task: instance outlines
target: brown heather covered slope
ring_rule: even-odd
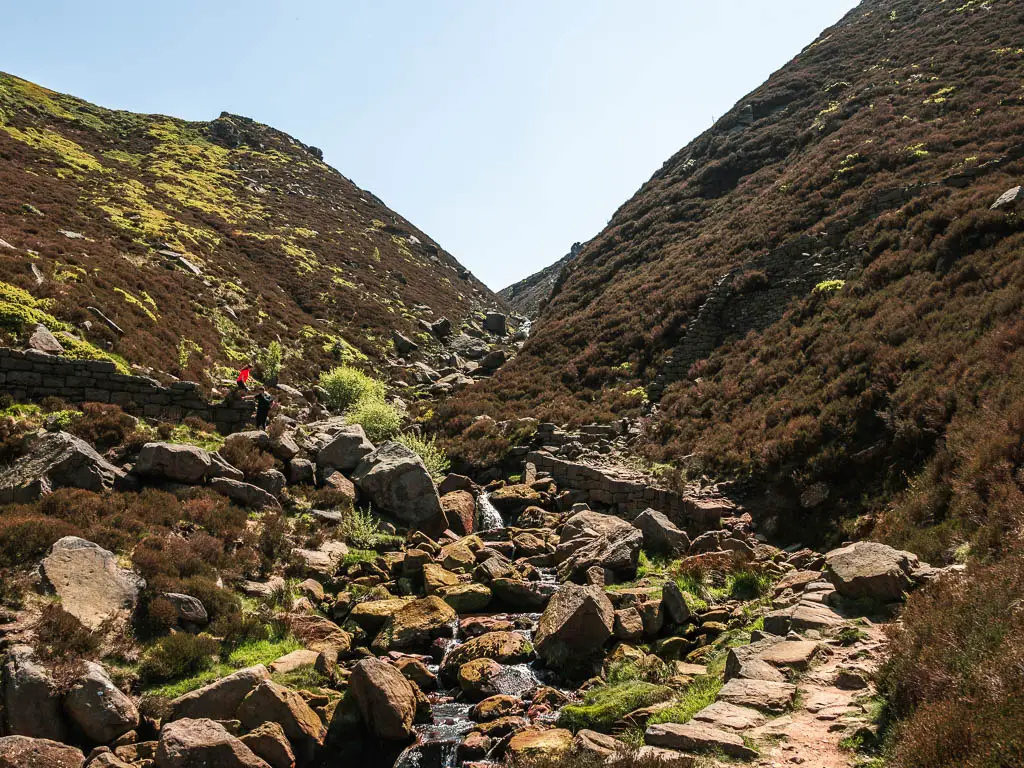
[[[491,381],[462,394],[440,415],[459,427],[470,414],[531,414],[555,421],[586,422],[643,410],[642,388],[654,384],[673,348],[683,342],[683,379],[668,387],[649,426],[649,457],[705,470],[715,476],[768,480],[791,501],[820,480],[831,487],[827,503],[812,513],[819,522],[876,510],[911,486],[886,522],[887,534],[930,559],[948,557],[955,546],[986,531],[1003,531],[1023,520],[1024,402],[1024,225],[1019,209],[988,210],[1000,194],[1024,181],[1024,4],[1021,0],[866,0],[659,170],[565,269],[523,352]],[[723,300],[711,322],[697,314],[713,291]]]
[[[26,302],[11,286],[24,289],[45,302],[36,308],[82,333],[82,322],[93,321],[85,339],[134,363],[201,380],[214,371],[222,376],[257,349],[279,339],[285,351],[285,380],[295,381],[335,358],[379,360],[390,348],[390,332],[396,328],[412,337],[423,331],[415,321],[447,315],[456,325],[475,307],[495,306],[501,301],[425,234],[320,160],[320,152],[252,120],[230,115],[205,123],[111,111],[0,73],[0,238],[14,248],[0,247],[0,324],[4,333],[17,335],[31,318],[13,306]],[[95,307],[125,331],[123,337],[105,326],[87,307]],[[178,365],[180,344],[191,353],[184,370]],[[196,275],[173,254],[178,253],[202,272]],[[84,235],[84,239],[69,239],[61,230]]]

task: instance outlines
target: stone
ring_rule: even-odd
[[[427,666],[423,661],[413,657],[403,657],[395,662],[395,665],[408,680],[424,691],[432,691],[437,689],[438,685],[438,681],[437,677]]]
[[[483,329],[496,335],[504,336],[507,332],[507,318],[505,314],[498,312],[488,312],[484,320],[483,325]]]
[[[595,565],[626,577],[635,574],[640,550],[643,542],[643,533],[622,519],[587,510],[574,515],[564,524],[555,553],[555,561],[558,565],[560,578],[564,580],[579,580],[585,577],[586,571]]]
[[[612,767],[619,766],[623,768],[637,764],[647,766],[651,768],[698,768],[698,760],[692,755],[686,754],[673,750],[645,745],[632,752],[628,751],[620,752],[608,759],[607,765]]]
[[[417,700],[412,684],[395,667],[375,658],[368,658],[359,662],[353,667],[349,683],[349,690],[355,699],[364,722],[374,735],[382,740],[403,742],[410,741],[414,735],[413,724],[416,716]]]
[[[247,695],[240,705],[236,717],[248,731],[268,722],[275,722],[281,726],[298,759],[299,765],[307,765],[312,762],[318,747],[322,744],[326,734],[326,730],[318,715],[314,712],[299,693],[271,681],[263,681]]]
[[[79,749],[51,740],[40,738],[33,738],[20,735],[14,735],[0,738],[0,768],[82,768],[86,759]]]
[[[734,678],[726,683],[718,693],[718,700],[740,706],[748,707],[775,714],[780,714],[791,706],[796,695],[796,688],[793,684],[779,682]]]
[[[918,558],[910,552],[897,550],[889,546],[875,542],[860,541],[846,547],[826,553],[826,576],[841,596],[853,599],[863,598],[880,602],[892,602],[902,600],[903,596],[914,585],[910,574],[920,566]]]
[[[405,607],[411,601],[405,598],[392,598],[383,600],[366,601],[355,605],[349,614],[349,618],[369,634],[376,634],[382,628],[390,616]]]
[[[17,736],[65,741],[67,734],[62,715],[60,698],[50,674],[35,659],[33,649],[26,645],[18,645],[11,648],[7,653],[3,668],[3,700],[7,726],[6,732]]]
[[[162,728],[155,762],[156,768],[269,768],[268,764],[256,755],[241,741],[227,731],[223,725],[208,719],[186,719],[171,722]]]
[[[403,522],[415,525],[440,518],[442,514],[440,499],[434,484],[421,459],[415,452],[400,443],[387,442],[365,457],[357,467],[352,477],[360,492],[377,510],[390,513]]]
[[[440,670],[443,679],[449,682],[453,681],[460,668],[471,661],[487,659],[504,664],[518,664],[529,660],[534,653],[530,641],[522,633],[511,631],[486,632],[451,649],[443,659]]]
[[[751,759],[757,756],[757,752],[746,746],[739,735],[703,723],[691,721],[685,724],[666,723],[648,726],[645,733],[645,740],[648,745],[653,746],[693,752],[716,752],[720,751],[729,756],[741,759]]]
[[[597,758],[600,762],[604,762],[618,752],[626,750],[626,745],[609,735],[586,729],[582,729],[576,733],[573,741],[572,750],[575,754],[580,754]]]
[[[188,624],[200,626],[207,624],[209,619],[207,610],[199,599],[188,595],[177,593],[164,593],[159,596],[173,605],[177,613],[177,623],[182,624]]]
[[[674,581],[668,581],[662,587],[662,604],[671,623],[677,625],[683,625],[690,621],[691,613],[689,606],[681,589]]]
[[[296,762],[295,755],[283,729],[279,723],[267,722],[239,738],[252,752],[262,759],[272,768],[295,768]]]
[[[315,579],[309,578],[298,584],[297,589],[301,594],[307,597],[314,603],[321,603],[327,598],[322,584]]]
[[[999,197],[991,206],[991,210],[1004,210],[1008,212],[1016,210],[1024,205],[1024,187],[1017,186],[1008,190]]]
[[[306,574],[324,579],[332,579],[343,559],[349,552],[347,545],[340,541],[328,540],[323,543],[318,550],[292,549],[292,555],[300,561]]]
[[[487,585],[479,584],[461,584],[452,586],[440,588],[436,594],[459,614],[468,614],[481,612],[488,608],[493,598],[492,590]]]
[[[270,664],[269,670],[272,675],[285,674],[295,671],[304,667],[312,667],[316,662],[319,656],[319,652],[306,649],[300,649],[294,651],[279,658]]]
[[[290,460],[286,466],[288,482],[294,485],[307,484],[311,484],[315,482],[316,469],[315,464],[308,459],[296,457]]]
[[[641,531],[643,536],[643,548],[648,551],[668,555],[686,552],[691,544],[687,534],[672,523],[667,516],[660,512],[649,508],[636,517],[631,524]]]
[[[95,630],[106,620],[133,610],[137,604],[140,591],[145,588],[145,581],[132,571],[120,568],[115,554],[81,538],[69,536],[54,542],[49,555],[39,565],[42,575],[60,597],[63,608],[89,629]]]
[[[45,325],[39,324],[34,326],[28,340],[27,348],[53,355],[58,355],[63,354],[64,348]]]
[[[600,650],[612,634],[614,627],[614,611],[608,598],[602,590],[594,587],[584,587],[567,584],[552,597],[539,622],[535,637],[535,645],[538,653],[553,668],[565,670],[578,661],[587,659]]]
[[[329,467],[323,470],[321,488],[332,491],[335,495],[340,496],[337,503],[341,506],[353,506],[357,498],[357,492],[354,483],[339,471],[333,468]]]
[[[144,445],[139,453],[133,472],[140,476],[192,485],[201,484],[213,471],[214,463],[209,452],[195,446],[157,442],[151,442]]]
[[[318,451],[316,458],[316,463],[319,468],[331,467],[342,472],[350,472],[356,468],[362,460],[374,451],[374,445],[367,439],[363,426],[357,425],[345,425],[335,434],[331,440]]]
[[[447,493],[440,497],[440,502],[450,529],[461,535],[469,535],[474,532],[476,509],[476,502],[472,494],[463,490],[458,490]]]
[[[512,736],[507,745],[507,755],[512,762],[534,759],[551,759],[567,754],[571,749],[573,741],[573,735],[571,731],[556,728],[550,729],[542,729],[531,727],[518,732]]]
[[[514,578],[497,578],[490,581],[489,586],[495,597],[507,608],[514,611],[525,611],[529,612],[542,611],[548,604],[552,596],[558,589],[555,584],[539,582],[529,582]]]
[[[400,609],[389,616],[373,644],[373,648],[376,652],[383,653],[389,650],[408,650],[428,647],[433,640],[443,636],[450,636],[452,632],[452,625],[458,617],[454,609],[436,594],[404,604]]]
[[[643,639],[644,633],[644,622],[640,613],[635,606],[615,611],[613,633],[617,639],[629,642],[637,642]]]
[[[85,662],[85,671],[64,698],[64,709],[70,719],[91,742],[98,744],[107,744],[137,727],[140,721],[139,711],[132,700],[113,684],[103,667],[95,662]]]
[[[333,651],[337,653],[347,653],[352,647],[352,636],[331,620],[318,614],[310,613],[289,613],[285,620],[291,634],[303,643],[307,649],[318,652],[325,651]]]
[[[524,532],[516,535],[513,539],[517,557],[525,557],[529,558],[547,554],[551,551],[549,546],[543,539],[538,536],[528,532]]]
[[[451,321],[445,317],[441,317],[430,324],[431,331],[438,339],[443,340],[450,336],[452,329]]]
[[[693,719],[699,722],[704,722],[719,728],[740,731],[758,727],[767,722],[767,716],[751,708],[738,706],[725,701],[716,701],[701,710],[694,715]]]
[[[785,641],[774,645],[758,655],[759,659],[776,666],[783,666],[798,670],[806,670],[809,666],[811,661],[820,648],[820,644],[814,641]]]
[[[496,695],[483,700],[477,704],[470,710],[469,717],[473,722],[485,722],[504,717],[520,715],[523,710],[523,701],[516,697],[504,695]]]
[[[810,584],[822,578],[822,573],[815,571],[795,570],[786,574],[775,584],[774,593],[776,596],[780,595],[788,589],[794,592],[801,592]]]
[[[401,356],[404,356],[419,350],[419,345],[397,330],[392,330],[392,340],[396,353]]]
[[[124,476],[123,472],[105,460],[86,442],[65,432],[41,432],[26,438],[23,455],[11,464],[0,468],[0,504],[31,503],[59,488],[76,488],[98,492],[111,489]]]
[[[209,481],[209,488],[227,497],[241,506],[260,511],[269,510],[278,511],[282,509],[280,503],[274,495],[260,487],[249,483],[222,477],[218,477]]]
[[[458,586],[461,582],[458,575],[443,568],[443,566],[432,563],[425,563],[422,568],[422,572],[426,594],[430,595],[445,587]]]
[[[98,750],[106,748],[100,747],[91,753],[86,764],[86,768],[135,768],[132,764],[124,761],[111,751],[99,752]]]
[[[220,721],[225,721],[235,719],[237,711],[245,697],[261,683],[270,679],[266,666],[258,665],[237,671],[206,686],[178,697],[171,702],[169,720],[207,718]]]

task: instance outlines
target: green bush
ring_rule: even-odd
[[[428,471],[435,480],[443,479],[450,469],[450,461],[444,451],[437,443],[434,437],[427,439],[411,433],[406,433],[398,436],[397,441],[401,443],[418,454],[423,461]]]
[[[665,701],[673,697],[672,688],[642,681],[628,681],[623,683],[592,689],[585,694],[582,704],[570,704],[561,710],[558,720],[558,726],[576,732],[583,729],[609,732],[616,721],[635,710]]]
[[[146,683],[162,682],[186,677],[197,674],[212,667],[220,650],[219,642],[209,635],[203,634],[195,636],[185,633],[178,633],[163,637],[146,651],[139,666],[140,678]]]
[[[394,437],[401,427],[403,418],[401,413],[393,406],[383,400],[370,397],[364,397],[345,413],[348,422],[361,425],[370,441],[377,443],[385,441]]]
[[[266,349],[258,351],[256,360],[257,372],[259,379],[270,384],[276,384],[279,378],[282,366],[282,349],[279,342],[273,341]]]
[[[376,380],[359,369],[348,366],[341,366],[322,373],[319,378],[320,385],[327,393],[327,406],[332,409],[343,410],[354,406],[362,400],[369,400],[383,401],[385,394],[385,388],[383,383]]]

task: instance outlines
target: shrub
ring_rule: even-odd
[[[385,388],[383,383],[374,379],[357,368],[343,365],[322,373],[319,378],[320,386],[327,392],[327,400],[326,404],[329,408],[340,411],[352,407],[362,399],[383,400],[385,395]]]
[[[185,633],[177,633],[161,638],[145,652],[139,667],[140,678],[147,684],[169,681],[190,676],[211,668],[220,649],[219,643],[212,636],[201,634],[196,636]]]
[[[21,507],[8,512],[0,520],[0,567],[10,567],[21,566],[38,560],[48,552],[53,543],[65,536],[81,535],[81,531],[73,524],[32,513],[29,508]]]
[[[279,342],[274,341],[269,344],[267,348],[259,351],[256,357],[256,372],[259,379],[270,384],[276,384],[279,378],[282,366],[282,349]]]
[[[66,611],[58,604],[52,604],[44,607],[34,628],[37,653],[46,661],[69,661],[95,658],[101,645],[101,637],[87,628],[75,617]]]
[[[435,480],[441,480],[449,472],[450,462],[444,451],[437,443],[436,438],[432,437],[427,439],[413,433],[404,433],[398,436],[397,441],[401,443],[418,454],[423,461],[428,471]]]
[[[763,571],[743,571],[729,576],[726,583],[729,597],[736,600],[753,600],[763,596],[769,592],[774,582],[770,574]]]
[[[268,640],[272,634],[270,628],[259,616],[240,612],[234,612],[222,616],[210,624],[209,631],[212,635],[222,638],[222,650],[229,653],[244,645]]]
[[[248,480],[274,467],[276,462],[272,455],[260,449],[248,440],[236,440],[226,442],[219,450],[220,455],[229,463],[243,473]]]
[[[123,444],[127,436],[135,429],[137,419],[125,413],[119,406],[101,403],[82,403],[81,408],[81,415],[72,422],[69,428],[71,433],[92,444],[101,451]]]
[[[370,441],[378,443],[388,440],[397,434],[402,425],[403,417],[397,408],[381,399],[369,397],[364,397],[345,412],[346,419],[351,423],[361,425]]]
[[[589,729],[607,733],[619,719],[635,710],[668,700],[673,696],[672,688],[642,681],[631,680],[622,683],[595,688],[585,693],[582,704],[570,704],[562,709],[558,718],[558,726],[576,732],[583,729]]]
[[[366,550],[372,550],[381,534],[378,520],[370,510],[364,510],[357,508],[352,508],[345,516],[342,522],[341,533],[348,542],[359,549]]]

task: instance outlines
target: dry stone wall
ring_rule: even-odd
[[[58,397],[70,403],[94,402],[116,404],[134,415],[176,422],[188,416],[196,416],[216,425],[219,431],[226,434],[242,430],[252,421],[253,403],[233,396],[219,403],[206,400],[194,382],[176,382],[166,387],[147,377],[120,374],[113,363],[105,360],[73,360],[36,351],[0,348],[0,392],[10,394],[16,401],[39,401],[47,397]]]

